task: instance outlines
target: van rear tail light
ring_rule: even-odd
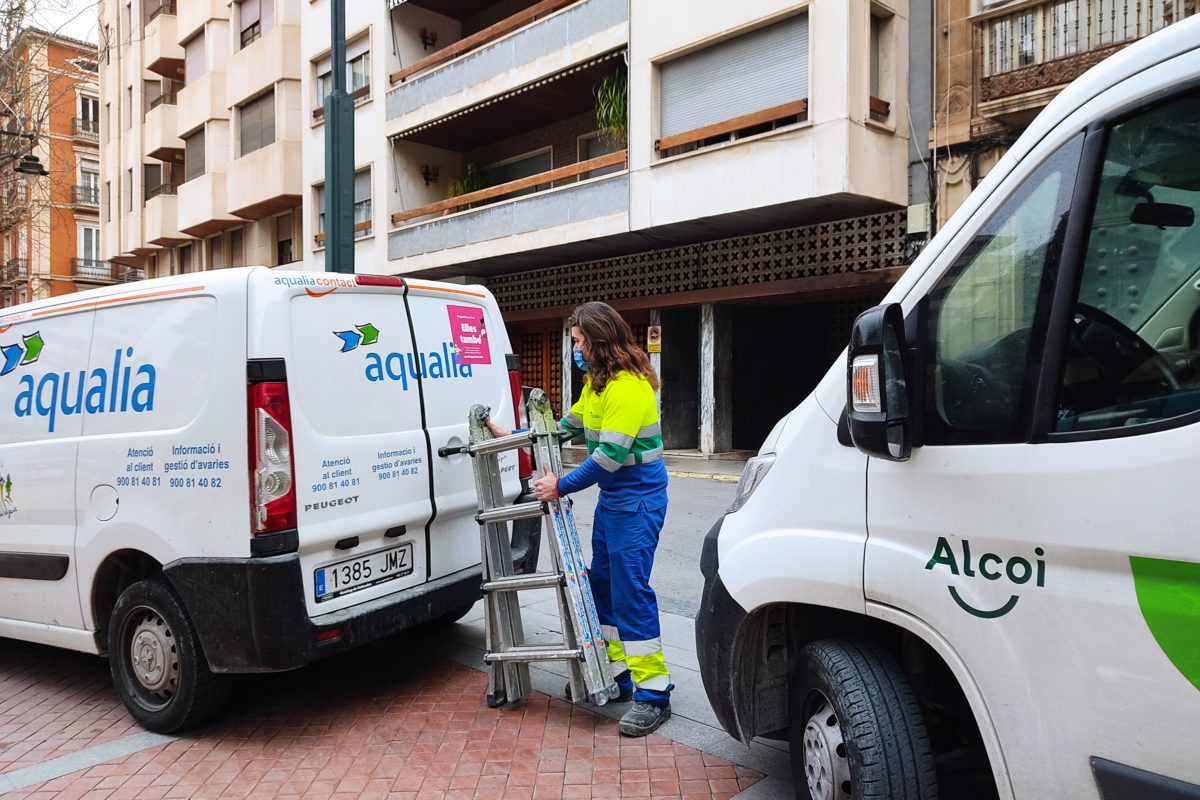
[[[524,405],[524,400],[521,382],[521,375],[519,369],[509,369],[509,379],[514,408],[514,417],[516,429],[524,429],[529,427]],[[520,448],[518,453],[519,477],[524,478],[530,477],[533,472],[533,464],[532,455],[528,448]]]
[[[297,519],[293,461],[290,448],[291,432],[290,407],[286,382],[263,382],[249,385],[250,433],[250,464],[252,468],[252,520],[254,534],[269,533],[296,527]]]
[[[852,366],[852,399],[853,407],[856,412],[877,413],[882,410],[881,405],[879,358],[877,355],[864,355],[855,357]]]

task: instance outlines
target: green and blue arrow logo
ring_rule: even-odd
[[[0,370],[0,376],[9,374],[19,366],[27,366],[37,361],[44,346],[44,342],[38,331],[22,337],[22,342],[8,345],[0,346],[0,354],[3,358],[3,366]]]
[[[340,352],[349,352],[360,346],[374,345],[379,339],[379,330],[369,322],[361,325],[356,325],[353,330],[334,332],[335,336],[342,341]]]

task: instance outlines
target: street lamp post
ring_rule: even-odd
[[[345,0],[331,0],[331,66],[332,92],[324,99],[326,184],[325,189],[327,247],[325,255],[325,271],[355,273],[353,216],[354,194],[354,127],[353,102],[346,91]]]
[[[13,172],[23,175],[32,184],[37,178],[44,177],[50,174],[33,153],[28,151],[22,154],[14,155],[4,166],[19,158],[18,162]],[[28,139],[30,151],[37,143],[36,134],[23,132],[13,132],[0,130],[0,135]]]

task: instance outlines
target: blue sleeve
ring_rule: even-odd
[[[590,455],[586,460],[581,463],[577,468],[559,479],[558,488],[560,494],[571,494],[589,487],[597,483],[608,472]]]

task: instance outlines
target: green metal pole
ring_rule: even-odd
[[[346,90],[345,27],[345,0],[331,0],[331,64],[332,92],[324,99],[326,180],[325,187],[326,213],[325,220],[326,236],[325,269],[330,272],[355,273],[353,220],[354,192],[354,126],[353,103]]]

